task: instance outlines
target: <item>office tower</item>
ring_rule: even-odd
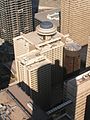
[[[84,1],[80,0],[61,0],[61,32],[64,34],[69,34],[71,39],[72,39],[78,43],[83,46],[87,44],[88,42],[88,37],[90,34],[90,27],[89,23],[90,19],[90,1],[88,0],[82,0]]]
[[[30,0],[15,0],[17,1],[13,0],[0,0],[0,30],[1,38],[4,38],[5,41],[11,43],[11,45],[13,41],[13,37],[15,37],[21,34],[20,33],[20,32],[27,33],[33,30],[32,12],[32,1]]]
[[[66,91],[67,95],[67,99],[71,99],[72,101],[72,102],[71,106],[67,107],[67,111],[70,116],[71,116],[72,120],[88,120],[90,117],[90,100],[89,102],[88,100],[89,104],[87,104],[87,101],[90,95],[90,71],[88,71],[80,75],[75,78],[72,79],[67,82],[67,84],[66,88],[67,92]],[[89,118],[88,116],[88,119],[84,119],[86,118],[86,114],[88,114]],[[86,112],[89,111],[88,113]]]
[[[64,48],[64,62],[65,76],[70,75],[71,77],[74,73],[75,76],[76,73],[79,74],[80,66],[80,56],[81,46],[78,44],[74,42],[73,41],[72,39],[68,38],[66,38],[66,40]]]
[[[36,104],[40,105],[40,107],[45,108],[50,106],[51,89],[51,62],[43,56],[39,55],[38,56],[38,52],[39,51],[35,50],[31,52],[27,55],[25,55],[21,57],[19,57],[18,61],[17,59],[18,71],[16,72],[19,72],[18,77],[19,82],[21,82],[21,86],[26,92],[27,93],[30,95]],[[23,81],[25,84],[26,85],[22,85]],[[29,86],[29,90],[28,88]]]

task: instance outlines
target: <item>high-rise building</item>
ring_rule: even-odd
[[[40,107],[44,108],[49,107],[51,94],[51,62],[43,56],[39,55],[37,50],[33,50],[33,51],[26,55],[26,53],[24,56],[20,57],[19,58],[17,61],[17,65],[18,71],[16,72],[20,73],[18,75],[18,79],[20,83],[21,81],[21,86],[26,92],[27,93],[33,98],[34,102],[38,104],[39,106],[40,104]],[[22,85],[23,81],[25,84],[24,86],[24,84]],[[29,86],[29,90],[28,88]]]
[[[69,34],[71,39],[72,39],[78,43],[83,46],[87,44],[88,42],[88,37],[90,34],[90,22],[89,24],[90,18],[90,1],[88,0],[61,0],[61,31],[65,36],[65,34]]]
[[[22,35],[15,38],[14,39],[14,47],[15,57],[16,65],[17,79],[18,79],[20,83],[23,80],[31,89],[31,86],[27,84],[30,79],[27,82],[27,78],[28,74],[25,74],[25,77],[24,74],[24,70],[28,68],[28,67],[24,67],[26,66],[22,64],[21,63],[20,61],[24,59],[24,60],[27,64],[28,60],[26,57],[28,54],[32,54],[33,55],[36,60],[37,56],[44,56],[51,64],[51,81],[52,95],[53,101],[54,102],[50,103],[54,105],[60,103],[62,98],[63,80],[63,50],[64,44],[61,40],[61,36],[59,32],[57,32],[57,28],[49,21],[45,21],[41,23],[41,24],[37,26],[36,31],[25,34],[22,34]],[[29,75],[30,73],[31,75],[31,67],[29,67]],[[33,57],[30,56],[31,61],[34,61]],[[36,81],[35,79],[38,79],[37,76],[36,72],[36,78],[34,77],[33,79]],[[41,62],[38,62],[42,67],[43,69],[43,64],[41,65]],[[34,52],[35,52],[36,55],[34,56]],[[47,65],[44,66],[48,66],[48,63],[47,61]],[[34,65],[37,63],[33,63]],[[37,68],[38,69],[39,69],[38,65]],[[47,72],[47,70],[45,70],[46,72]],[[42,74],[43,75],[43,71]],[[43,76],[42,77],[43,80]],[[32,79],[31,80],[32,82]]]
[[[20,32],[27,33],[33,30],[32,9],[32,1],[30,0],[15,0],[17,1],[13,0],[0,0],[0,32],[1,38],[4,38],[4,40],[10,43],[14,42],[13,41],[13,37],[15,37],[21,34],[20,33]]]
[[[67,99],[71,99],[72,100],[72,104],[68,107],[67,106],[67,111],[70,116],[71,116],[72,120],[88,120],[90,117],[90,101],[88,101],[90,97],[90,71],[88,71],[70,80],[66,83],[66,89]],[[85,118],[87,118],[86,114],[87,116],[88,114],[88,119]]]
[[[23,35],[17,37],[12,40],[14,40],[14,44],[15,58],[16,58],[33,50],[36,49],[40,51],[40,55],[41,54],[45,56],[54,64],[55,64],[55,60],[59,60],[60,64],[59,64],[62,68],[63,64],[63,50],[64,44],[61,40],[61,36],[59,32],[57,32],[57,30],[55,26],[49,21],[46,23],[43,24],[48,24],[46,26],[41,24],[37,26],[36,31],[25,34],[21,34]],[[49,27],[47,28],[43,28],[45,27]],[[51,26],[49,26],[50,24]],[[50,27],[52,28],[48,28]]]

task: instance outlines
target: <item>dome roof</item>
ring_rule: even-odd
[[[49,29],[53,27],[53,26],[52,22],[48,21],[44,21],[40,23],[40,27],[44,29]]]

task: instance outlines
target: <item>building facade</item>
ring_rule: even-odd
[[[39,55],[37,57],[37,51],[32,51],[32,52],[28,54],[21,57],[17,60],[18,70],[17,72],[19,73],[18,75],[18,79],[21,84],[21,86],[27,94],[29,94],[36,104],[40,105],[41,108],[44,108],[49,107],[50,102],[51,90],[51,62],[43,56]]]
[[[19,59],[19,57],[32,51],[33,50],[38,50],[40,55],[42,55],[46,56],[46,58],[50,60],[52,64],[55,64],[55,60],[58,60],[59,62],[59,66],[62,67],[63,67],[63,50],[64,44],[61,40],[61,36],[59,32],[58,33],[55,26],[52,26],[52,28],[45,29],[43,28],[39,25],[39,27],[38,25],[36,31],[30,33],[24,34],[13,39],[14,41],[14,46],[15,58],[16,62],[18,57]]]
[[[2,39],[3,37],[5,41],[11,43],[13,42],[13,37],[15,37],[21,34],[20,33],[20,32],[27,33],[33,30],[32,9],[32,1],[30,0],[24,1],[26,0],[16,0],[18,1],[12,0],[1,0],[0,3],[0,36]]]
[[[89,20],[90,22],[90,1],[88,0],[83,0],[85,1],[79,0],[61,0],[61,31],[65,36],[65,34],[69,34],[71,39],[72,39],[78,43],[83,46],[87,44],[88,44],[88,37],[90,34],[90,25]]]
[[[73,41],[72,39],[68,38],[66,38],[66,40],[64,48],[64,66],[65,72],[64,76],[69,76],[67,77],[72,76],[78,74],[79,74],[80,68],[80,63],[81,65],[80,60],[81,62],[80,58],[81,46],[78,44],[74,42]]]
[[[89,100],[87,105],[87,101],[90,95],[90,71],[89,71],[87,72],[86,72],[80,75],[75,78],[68,81],[66,87],[67,98],[72,100],[72,102],[71,106],[67,107],[67,111],[70,116],[71,116],[72,120],[88,120],[90,117],[89,112],[90,114],[90,102]],[[86,115],[88,115],[88,119],[87,117]]]

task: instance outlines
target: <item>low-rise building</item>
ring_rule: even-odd
[[[14,85],[12,86],[7,88],[7,89],[0,92],[0,116],[1,120],[6,120],[4,119],[9,120],[42,120],[42,119],[44,120],[48,120],[48,116],[38,107],[34,104],[31,98],[24,93],[18,85]]]

